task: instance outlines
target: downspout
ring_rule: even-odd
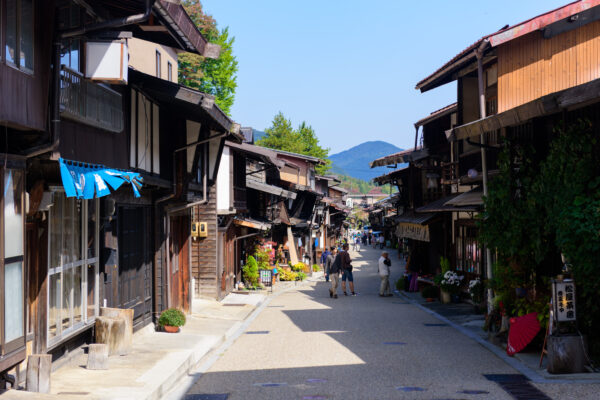
[[[483,57],[485,49],[489,46],[489,40],[485,39],[481,43],[475,52],[477,60],[478,86],[479,92],[479,99],[480,119],[486,118],[485,91],[483,73]],[[480,135],[483,183],[483,195],[488,196],[488,180],[486,140],[484,131]],[[491,250],[487,245],[485,248],[485,254],[486,274],[488,280],[493,278],[493,272],[491,262]],[[491,288],[488,288],[487,295],[487,305],[488,313],[492,312],[493,302],[493,292]]]
[[[67,31],[57,33],[53,47],[53,82],[51,128],[51,134],[52,140],[50,144],[35,149],[25,154],[25,158],[32,158],[48,152],[52,152],[56,150],[60,143],[60,75],[61,59],[60,54],[62,45],[60,40],[83,35],[90,32],[144,22],[150,17],[154,0],[146,0],[145,12],[142,14],[137,14],[126,17],[119,18]],[[56,26],[58,26],[58,17],[56,17]]]

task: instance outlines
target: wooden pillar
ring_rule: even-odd
[[[50,393],[50,375],[51,371],[52,355],[46,354],[33,354],[28,357],[26,375],[26,386],[28,392]]]

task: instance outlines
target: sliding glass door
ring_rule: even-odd
[[[64,193],[55,192],[53,205],[50,209],[49,230],[49,254],[48,343],[49,347],[94,321],[98,311],[98,290],[97,286],[98,266],[98,199],[88,200],[81,200],[65,197]]]

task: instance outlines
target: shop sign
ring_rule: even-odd
[[[556,321],[561,322],[572,321],[576,320],[575,284],[573,280],[569,279],[566,279],[562,281],[553,281],[553,302],[555,317]]]
[[[429,242],[430,240],[429,228],[428,225],[424,225],[409,223],[399,223],[396,229],[396,235],[400,238],[407,238],[416,240],[420,241]]]

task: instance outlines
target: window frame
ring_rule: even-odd
[[[167,61],[167,77],[168,81],[172,81],[172,63],[169,61]]]
[[[26,233],[25,216],[25,194],[26,180],[25,170],[20,168],[0,167],[2,178],[0,184],[0,189],[4,194],[6,173],[8,171],[19,171],[22,175],[20,194],[21,223],[22,231],[21,239],[22,247],[22,254],[5,258],[6,254],[5,241],[5,197],[3,194],[0,200],[0,286],[2,293],[0,297],[0,364],[17,352],[25,349],[27,332],[27,299],[26,270],[27,266],[25,260],[25,237]],[[8,342],[5,342],[6,334],[5,313],[6,298],[5,279],[6,265],[11,264],[21,262],[22,324],[22,335]]]
[[[32,69],[21,65],[21,60],[20,56],[21,50],[21,41],[22,31],[21,27],[22,7],[21,7],[23,0],[5,0],[0,8],[3,13],[0,16],[3,27],[2,31],[5,32],[8,22],[8,17],[7,13],[8,1],[14,1],[15,5],[15,56],[12,61],[9,61],[7,55],[7,40],[8,34],[0,35],[0,39],[4,39],[0,43],[2,43],[3,47],[0,58],[8,66],[29,75],[33,75],[35,71],[35,35],[36,21],[35,14],[36,12],[35,1],[31,0],[31,13],[32,19],[31,23],[32,37],[31,53],[32,63],[31,61]],[[18,59],[14,59],[18,56]]]
[[[47,291],[46,336],[47,349],[55,347],[67,339],[92,326],[99,315],[99,268],[100,262],[99,249],[99,232],[100,206],[99,199],[81,200],[81,214],[79,238],[72,237],[73,243],[79,239],[81,243],[79,258],[68,263],[62,262],[64,257],[60,256],[60,266],[52,266],[52,243],[53,229],[52,218],[58,199],[64,201],[61,213],[61,220],[63,224],[61,228],[60,248],[62,249],[64,241],[64,220],[65,210],[64,205],[68,199],[65,195],[64,188],[52,188],[54,199],[53,203],[48,212],[48,264],[47,281],[49,286]],[[50,332],[51,323],[50,302],[52,276],[60,275],[60,282],[57,290],[60,301],[56,308],[58,312],[62,312],[63,306],[63,294],[64,272],[78,268],[81,267],[80,297],[81,319],[79,323],[74,323],[74,291],[75,287],[71,285],[69,297],[71,306],[67,315],[71,325],[64,330],[61,322],[56,327],[56,334],[51,337]],[[89,205],[91,201],[95,202],[96,217],[94,237],[94,243],[95,257],[88,258],[88,249],[87,244],[89,229]],[[91,264],[94,269],[94,316],[88,317],[88,268]],[[60,314],[61,320],[65,318]]]
[[[161,66],[162,60],[161,53],[158,49],[156,50],[155,51],[155,60],[156,66],[155,71],[156,77],[161,78],[162,70],[161,71]]]

